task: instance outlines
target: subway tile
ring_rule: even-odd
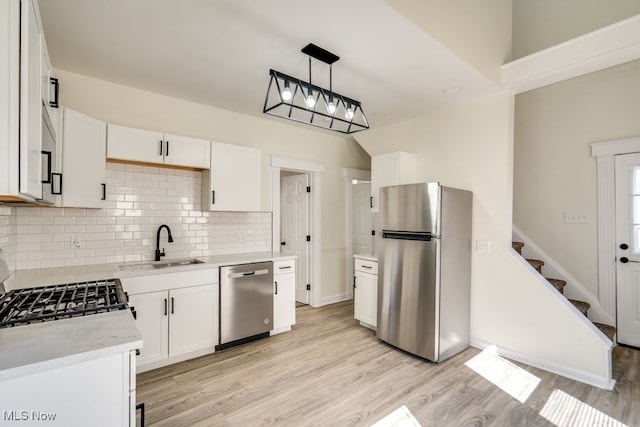
[[[163,243],[171,257],[200,256],[271,249],[271,213],[262,212],[254,213],[201,211],[200,197],[201,173],[144,166],[107,163],[108,200],[105,209],[59,208],[0,208],[0,238],[0,246],[9,250],[16,269],[89,264],[129,260],[152,259],[157,227],[164,222],[170,226],[175,240],[173,244]],[[72,235],[81,239],[82,249],[70,249],[70,239]],[[30,246],[40,244],[40,250],[33,251],[32,258],[46,258],[51,254],[52,259],[29,259],[29,252],[38,246]]]

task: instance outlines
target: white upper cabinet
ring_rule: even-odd
[[[165,146],[164,157],[164,163],[170,165],[207,169],[210,167],[210,141],[177,135],[165,134],[164,137]]]
[[[371,162],[371,204],[372,212],[379,212],[379,190],[381,187],[413,183],[415,178],[414,172],[415,170],[415,155],[405,152],[399,151],[372,157]]]
[[[210,155],[210,142],[205,140],[128,127],[109,124],[107,140],[107,158],[113,159],[155,164],[161,164],[202,169],[209,169]]]
[[[215,142],[211,144],[211,169],[202,173],[202,209],[213,211],[260,211],[260,184],[261,162],[261,151],[257,149],[229,144]]]
[[[42,161],[42,65],[42,30],[39,14],[35,0],[22,0],[21,5],[20,30],[21,43],[20,48],[20,192],[35,199],[42,199],[42,179],[41,175]]]
[[[64,107],[63,116],[63,130],[62,144],[63,152],[62,171],[62,206],[67,207],[98,208],[106,207],[106,123]]]
[[[43,155],[42,151],[43,125],[42,106],[50,86],[44,79],[50,75],[47,52],[38,7],[37,0],[5,0],[0,3],[0,56],[3,60],[3,64],[0,68],[0,199],[35,201],[43,197],[43,178],[48,181],[49,176],[43,177]]]

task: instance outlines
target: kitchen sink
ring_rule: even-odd
[[[173,267],[177,267],[199,264],[201,264],[205,262],[195,258],[188,258],[186,259],[177,259],[161,261],[151,261],[139,263],[129,264],[124,264],[119,266],[119,270],[124,271],[151,270]]]

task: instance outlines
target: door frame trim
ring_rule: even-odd
[[[640,137],[591,143],[591,156],[596,159],[597,175],[597,232],[598,242],[597,246],[598,260],[598,298],[602,307],[613,319],[617,319],[616,292],[616,241],[615,187],[615,156],[625,154],[640,153]]]
[[[347,299],[353,299],[353,286],[352,286],[354,274],[353,243],[353,211],[352,207],[353,203],[352,180],[354,179],[366,181],[371,181],[371,171],[351,168],[343,168],[343,175],[345,178],[345,195],[346,217],[346,282],[347,290],[346,288]]]
[[[281,170],[290,171],[309,174],[310,178],[311,194],[309,212],[310,210],[310,225],[311,241],[309,259],[309,275],[312,286],[309,300],[309,304],[313,307],[321,306],[322,299],[322,279],[321,234],[322,230],[321,223],[322,197],[321,184],[325,169],[324,164],[305,160],[301,160],[271,155],[270,162],[272,173],[272,252],[280,252],[280,232]]]

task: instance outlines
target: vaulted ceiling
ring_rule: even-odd
[[[311,41],[341,57],[333,67],[333,90],[360,101],[372,127],[391,123],[416,116],[426,111],[497,90],[497,85],[465,63],[382,0],[263,0],[90,0],[40,0],[39,5],[53,67],[60,69],[254,116],[268,117],[261,113],[268,82],[268,73],[270,68],[307,80],[308,76],[308,57],[299,50]],[[313,83],[328,87],[329,66],[313,60]],[[457,94],[444,94],[449,87],[461,89]]]

